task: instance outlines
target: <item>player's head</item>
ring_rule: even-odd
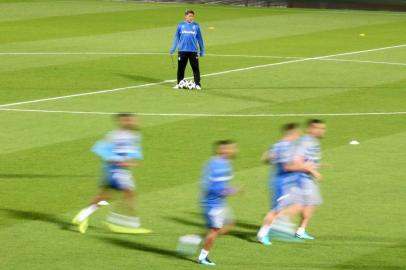
[[[215,154],[223,157],[229,159],[234,158],[237,152],[237,148],[235,142],[231,140],[219,140],[214,143],[214,148]]]
[[[324,135],[326,131],[326,125],[324,121],[319,119],[311,119],[307,121],[307,133],[317,138],[322,138]]]
[[[300,127],[298,123],[290,122],[292,123],[288,123],[282,126],[282,132],[287,139],[291,140],[295,140],[301,135],[301,131],[299,127]]]
[[[194,18],[195,14],[193,10],[186,10],[185,13],[185,20],[190,23],[191,22],[195,19]]]
[[[122,113],[118,113],[116,116],[117,121],[120,128],[130,130],[134,130],[138,129],[138,120],[135,114],[131,113],[124,112]]]

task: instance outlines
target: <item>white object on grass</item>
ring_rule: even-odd
[[[357,140],[353,140],[348,144],[353,145],[359,145],[360,144]]]
[[[106,201],[102,200],[103,201],[100,201],[96,204],[100,206],[106,206],[110,204]]]
[[[195,255],[202,241],[202,238],[198,235],[184,235],[179,238],[177,248],[176,250],[178,254],[185,255]]]

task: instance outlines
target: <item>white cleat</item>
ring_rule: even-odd
[[[172,88],[175,89],[180,89],[179,84],[177,84]]]
[[[197,90],[202,90],[201,86],[200,85],[196,85],[195,88]]]

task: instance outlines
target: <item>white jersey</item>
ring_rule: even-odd
[[[141,152],[141,135],[139,132],[128,130],[117,129],[112,131],[107,134],[105,138],[105,142],[113,145],[113,150],[116,155],[125,156],[130,156],[137,152]]]

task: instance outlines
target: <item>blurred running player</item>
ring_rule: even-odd
[[[262,160],[268,164],[270,163],[274,165],[274,172],[269,182],[270,192],[273,192],[272,203],[271,209],[265,217],[263,223],[257,235],[258,241],[265,245],[270,245],[272,244],[269,237],[269,232],[271,229],[274,221],[278,218],[285,216],[289,218],[294,215],[300,213],[302,209],[301,192],[299,185],[299,176],[300,172],[310,172],[312,169],[312,164],[308,163],[292,164],[293,158],[293,151],[296,140],[300,137],[301,133],[298,123],[289,123],[284,125],[282,129],[283,133],[282,139],[273,145],[270,150],[264,153]]]
[[[173,45],[170,51],[171,56],[178,48],[178,59],[177,82],[175,89],[179,89],[179,82],[184,79],[185,71],[188,61],[189,61],[193,71],[194,77],[194,81],[196,85],[196,90],[201,90],[200,78],[199,59],[199,54],[202,58],[204,55],[204,44],[202,34],[198,23],[194,22],[194,18],[195,14],[193,10],[187,10],[185,13],[185,21],[178,24],[174,39]]]
[[[306,162],[311,162],[314,166],[312,173],[300,173],[300,184],[302,189],[303,199],[303,204],[302,219],[299,227],[296,233],[296,237],[309,240],[314,240],[315,238],[306,233],[306,228],[317,207],[322,204],[322,198],[318,182],[321,180],[321,175],[319,172],[321,157],[321,151],[319,139],[323,138],[326,131],[326,126],[323,120],[317,119],[312,119],[307,122],[307,129],[306,134],[301,137],[294,152],[295,157],[293,164],[300,164]]]
[[[201,203],[208,230],[203,247],[198,258],[198,263],[211,266],[215,266],[215,263],[211,262],[208,257],[209,252],[214,244],[219,235],[225,234],[230,231],[234,224],[234,220],[231,209],[227,206],[226,197],[238,193],[237,189],[230,187],[230,181],[233,177],[233,170],[231,164],[231,160],[236,156],[236,147],[235,143],[229,140],[224,140],[214,143],[215,155],[207,163],[204,169],[202,180],[202,198]]]
[[[123,197],[121,202],[125,209],[125,213],[110,213],[107,219],[107,225],[113,231],[119,233],[146,233],[150,231],[140,228],[140,222],[135,212],[135,186],[132,174],[131,169],[136,166],[138,161],[142,160],[143,156],[140,143],[141,136],[138,130],[138,121],[135,115],[130,113],[121,113],[117,115],[118,128],[110,132],[103,140],[99,141],[93,146],[92,151],[102,159],[103,163],[103,174],[100,186],[100,191],[93,199],[90,205],[80,211],[75,217],[72,222],[77,225],[81,233],[85,233],[87,229],[89,217],[103,205],[108,204],[106,201],[111,198],[111,190],[116,190],[121,192]]]

